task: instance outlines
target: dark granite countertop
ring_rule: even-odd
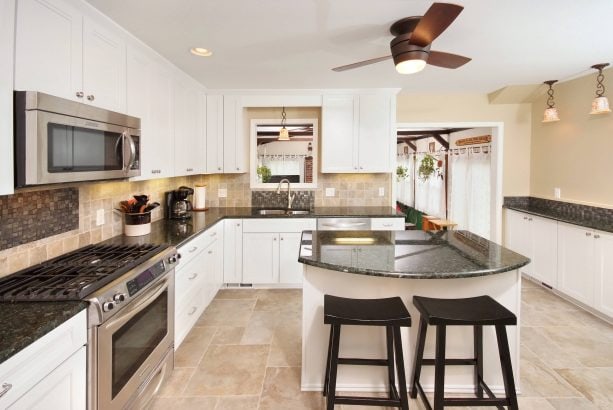
[[[413,230],[392,232],[374,231],[307,231],[303,232],[299,261],[305,264],[332,270],[365,275],[413,279],[445,279],[475,277],[507,272],[516,269],[529,263],[529,259],[508,249],[467,231],[448,231],[428,232]]]
[[[607,232],[613,232],[613,220],[610,218],[603,217],[599,214],[587,212],[583,213],[578,213],[576,212],[572,215],[567,212],[561,212],[555,208],[546,208],[523,204],[515,204],[513,205],[505,205],[504,208],[522,212],[550,219],[562,222],[576,225],[592,229],[595,229]]]
[[[0,302],[0,316],[2,320],[0,326],[0,364],[63,323],[88,306],[86,302]]]

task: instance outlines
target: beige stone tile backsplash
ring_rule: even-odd
[[[120,216],[112,210],[117,207],[119,202],[136,194],[150,194],[150,200],[159,202],[163,205],[152,212],[152,220],[163,219],[164,193],[183,185],[192,187],[196,184],[207,184],[207,207],[247,207],[251,205],[251,193],[248,174],[225,174],[223,175],[204,175],[161,179],[146,181],[112,181],[75,184],[79,190],[79,229],[0,251],[0,277],[36,264],[86,245],[99,242],[122,233],[122,221]],[[387,206],[391,204],[391,174],[323,174],[319,173],[318,187],[315,191],[315,206]],[[105,211],[105,224],[96,226],[96,212],[99,208]],[[324,192],[327,187],[335,187],[335,197],[325,197]],[[218,198],[218,188],[227,189],[227,198]],[[385,187],[385,196],[378,197],[378,187]],[[46,189],[53,189],[57,186],[51,186]],[[31,191],[36,188],[27,188]]]

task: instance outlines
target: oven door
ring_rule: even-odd
[[[144,384],[152,380],[152,375],[157,371],[161,363],[166,360],[168,353],[172,354],[174,342],[174,273],[172,270],[164,279],[145,290],[141,296],[97,328],[97,366],[95,366],[97,391],[97,409],[120,409],[125,407],[127,403],[138,406],[134,401],[135,396],[145,388]]]
[[[94,180],[124,178],[140,175],[140,140],[139,131],[121,126],[38,110],[26,111],[26,145],[25,184],[29,185]]]

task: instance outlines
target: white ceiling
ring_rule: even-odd
[[[585,70],[594,64],[613,61],[613,0],[458,0],[465,8],[455,22],[433,44],[433,49],[469,56],[474,60],[456,71],[430,66],[420,73],[408,76],[397,74],[391,60],[346,72],[331,72],[332,67],[389,54],[389,26],[396,20],[405,16],[422,15],[433,2],[421,0],[157,0],[86,0],[209,88],[265,89],[270,88],[346,88],[401,87],[408,92],[490,92],[507,85],[537,83],[551,79],[564,79]],[[214,55],[208,58],[196,57],[188,53],[191,46],[212,49]]]

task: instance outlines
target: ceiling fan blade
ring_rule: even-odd
[[[347,65],[346,65],[333,68],[331,69],[336,72],[340,72],[357,68],[372,64],[390,59],[393,57],[389,54],[388,56],[380,57],[367,60]]]
[[[422,18],[419,21],[412,33],[408,43],[424,47],[432,43],[442,32],[446,30],[449,26],[463,10],[463,6],[447,3],[433,3]]]
[[[466,57],[454,54],[443,52],[434,51],[430,51],[427,62],[428,64],[440,67],[453,69],[458,68],[471,61],[471,58]]]

